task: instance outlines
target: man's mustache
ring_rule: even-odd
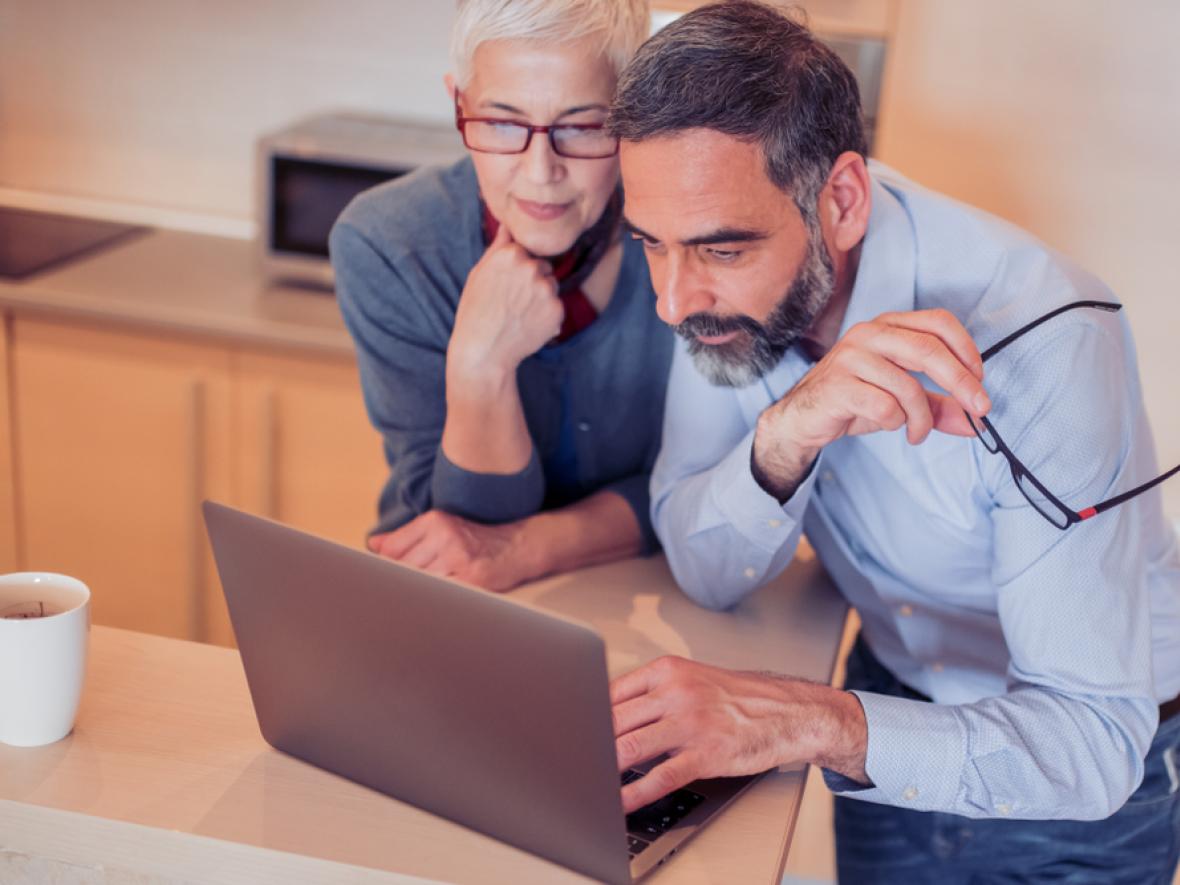
[[[724,335],[736,331],[744,331],[756,338],[762,336],[764,329],[758,322],[745,315],[723,316],[707,313],[698,313],[689,316],[673,328],[678,335],[690,340],[699,337],[711,337]]]

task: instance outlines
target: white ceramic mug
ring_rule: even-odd
[[[23,747],[39,746],[60,740],[72,731],[83,685],[88,638],[90,590],[83,582],[69,576],[40,572],[0,574],[0,742]]]

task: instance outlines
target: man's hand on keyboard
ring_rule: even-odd
[[[854,695],[825,686],[765,673],[727,670],[675,657],[663,657],[611,682],[611,694],[619,771],[665,754],[669,757],[641,778],[622,787],[624,810],[628,813],[700,778],[753,774],[782,765],[811,761],[867,784],[864,768],[867,733],[863,710]]]

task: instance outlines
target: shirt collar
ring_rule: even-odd
[[[853,290],[839,332],[840,338],[856,323],[871,320],[884,313],[913,311],[915,303],[916,246],[913,229],[907,212],[897,197],[875,176],[871,176],[871,213],[862,246]]]

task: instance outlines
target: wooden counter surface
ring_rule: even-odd
[[[85,692],[73,735],[47,748],[21,749],[0,745],[0,880],[97,883],[399,883],[429,881],[472,883],[576,883],[589,881],[575,873],[279,753],[264,743],[257,728],[237,651],[94,626]],[[784,576],[726,614],[698,609],[675,588],[663,558],[635,559],[548,579],[516,592],[529,603],[592,623],[607,639],[612,676],[668,652],[730,667],[765,669],[829,681],[845,615],[845,605],[811,554],[805,550]],[[647,881],[653,883],[775,883],[779,882],[806,775],[799,768],[766,776]]]

